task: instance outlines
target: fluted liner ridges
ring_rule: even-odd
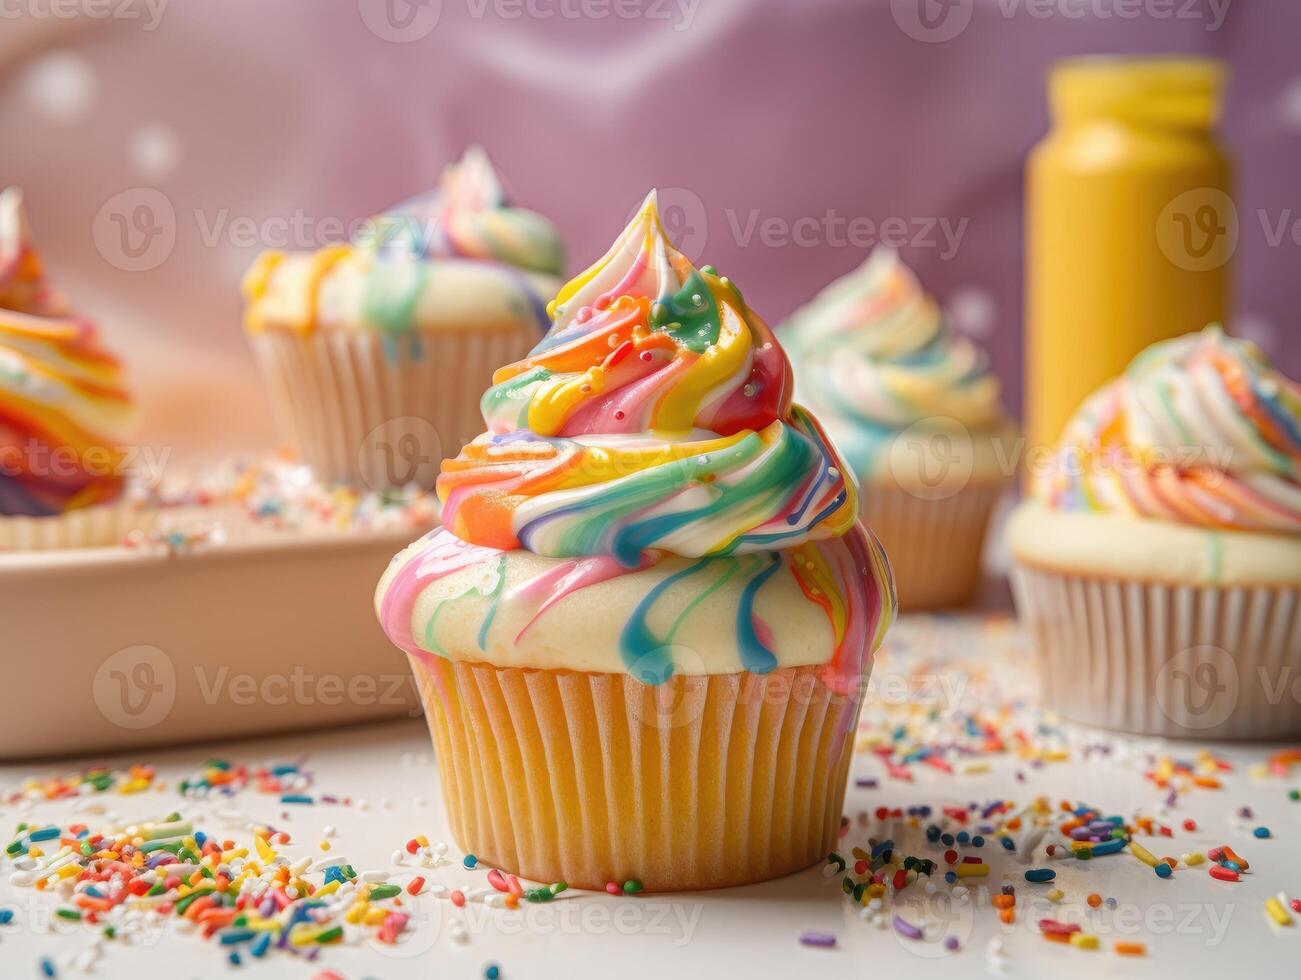
[[[884,547],[892,567],[900,608],[906,610],[958,607],[970,603],[982,576],[981,557],[990,515],[1003,491],[1003,486],[971,485],[944,499],[929,499],[897,486],[876,487],[869,483],[863,487],[860,510],[865,523],[873,529]]]
[[[134,530],[148,531],[156,524],[158,513],[157,508],[143,508],[129,501],[97,505],[47,517],[0,517],[0,550],[28,551],[117,546]]]
[[[524,357],[538,337],[515,327],[507,330],[445,330],[417,333],[420,357],[386,351],[383,335],[373,332],[320,330],[306,337],[277,329],[252,336],[254,351],[270,391],[280,435],[323,482],[360,483],[375,490],[407,481],[414,460],[423,460],[418,481],[431,490],[438,471],[438,462],[456,452],[482,430],[479,397],[489,387],[495,367]],[[410,338],[396,338],[403,349]]]
[[[540,882],[564,881],[578,887],[601,889],[610,881],[640,880],[652,892],[739,885],[801,870],[823,859],[837,839],[859,705],[859,698],[834,694],[817,679],[817,667],[788,668],[765,675],[678,676],[652,687],[625,675],[538,670],[420,657],[411,660],[422,694],[453,834],[462,848],[483,862]]]
[[[1219,587],[1118,580],[1059,572],[1018,564],[1012,574],[1018,612],[1040,657],[1045,703],[1069,719],[1108,728],[1151,735],[1203,739],[1277,739],[1301,737],[1301,702],[1294,696],[1294,683],[1301,648],[1301,589],[1272,586]],[[1209,662],[1214,674],[1198,666]]]

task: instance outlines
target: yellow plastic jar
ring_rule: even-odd
[[[1238,219],[1231,195],[1232,162],[1214,135],[1226,73],[1222,62],[1199,58],[1098,58],[1069,59],[1053,67],[1048,82],[1053,128],[1030,153],[1026,173],[1026,286],[1024,387],[1027,435],[1031,447],[1053,443],[1072,412],[1089,393],[1121,372],[1134,355],[1152,343],[1227,319],[1230,287],[1230,261],[1238,241]]]

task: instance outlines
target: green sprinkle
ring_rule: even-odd
[[[563,881],[559,881],[550,885],[549,888],[550,893],[554,896],[559,894],[567,889],[567,883]]]
[[[370,900],[379,900],[393,897],[401,893],[401,889],[398,885],[390,884],[375,885],[370,891],[368,896]]]
[[[629,879],[623,883],[623,890],[625,894],[636,894],[643,891],[643,885],[638,879]]]
[[[82,915],[79,910],[72,908],[60,908],[55,911],[57,916],[64,919],[74,921],[81,921]]]
[[[343,934],[343,930],[341,926],[335,926],[318,934],[315,941],[322,944],[332,942],[341,939]]]

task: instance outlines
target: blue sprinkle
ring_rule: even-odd
[[[1265,839],[1271,837],[1271,833],[1268,827],[1261,826],[1253,829],[1253,834],[1256,838]]]
[[[13,919],[15,914],[13,909],[9,908],[2,908],[0,911],[0,925],[5,925],[10,923]]]
[[[467,869],[473,869],[477,866],[478,860],[475,854],[467,854],[463,859],[463,866]]]
[[[975,848],[983,847],[985,843],[985,838],[980,835],[976,835],[971,838],[971,843]]]
[[[1164,879],[1172,877],[1172,870],[1168,863],[1161,861],[1154,868],[1156,875]]]
[[[286,794],[281,796],[280,801],[283,804],[296,804],[311,805],[314,803],[313,799],[310,795],[298,794]]]
[[[1002,845],[1007,851],[1015,851],[1015,842],[1009,837],[1002,837],[1001,840]]]
[[[500,968],[495,964],[490,964],[485,968],[484,975],[487,980],[499,980],[501,973]]]
[[[1049,882],[1055,879],[1057,873],[1053,870],[1048,868],[1036,868],[1027,870],[1024,874],[1025,879],[1030,882],[1040,883]]]
[[[28,835],[28,842],[39,842],[53,839],[59,837],[60,831],[57,826],[52,826],[43,829],[32,831]]]
[[[951,870],[946,872],[944,876],[946,883],[952,884],[957,881],[957,877],[954,871]]]
[[[964,845],[968,844],[970,840],[970,835],[965,831],[960,831],[956,836],[957,843]]]
[[[269,946],[272,936],[272,932],[263,930],[253,942],[250,952],[256,958],[261,958],[266,952]]]
[[[955,839],[953,835],[945,832],[941,837],[941,841],[945,846],[950,847],[954,845]]]
[[[52,960],[48,957],[43,957],[40,961],[40,968],[44,976],[48,978],[52,978],[56,976],[56,969]]]

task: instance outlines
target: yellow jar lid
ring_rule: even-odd
[[[1221,60],[1206,57],[1176,56],[1163,57],[1096,56],[1066,59],[1054,65],[1049,76],[1049,98],[1055,114],[1065,120],[1099,115],[1164,126],[1209,128],[1218,121],[1227,68]]]

